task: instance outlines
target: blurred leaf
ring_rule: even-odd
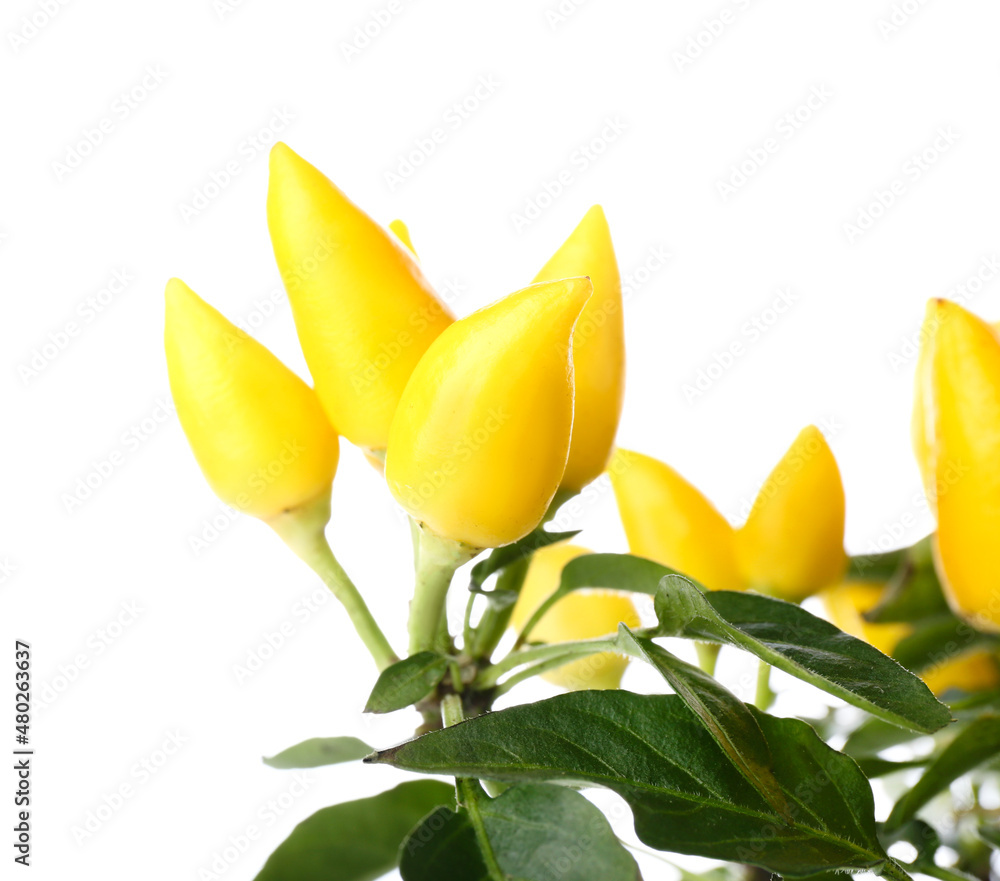
[[[423,651],[393,664],[381,672],[375,684],[363,712],[376,713],[387,713],[408,707],[425,697],[440,682],[448,668],[448,662],[446,658],[432,651]]]
[[[856,758],[874,755],[891,747],[912,741],[921,735],[921,733],[905,729],[876,718],[868,718],[863,721],[848,737],[842,749],[844,753]]]
[[[969,624],[949,613],[922,623],[909,635],[901,640],[893,650],[893,657],[904,666],[917,672],[949,660],[975,647],[990,644],[999,644],[995,637],[975,631]]]
[[[454,803],[454,787],[438,781],[418,780],[403,783],[393,789],[373,797],[340,804],[322,809],[297,825],[289,836],[272,854],[256,877],[256,881],[371,881],[391,871],[398,863],[400,844],[412,828],[423,818],[439,806]]]
[[[893,808],[885,825],[889,831],[898,828],[911,819],[932,798],[955,780],[984,762],[1000,753],[1000,715],[986,715],[971,723],[934,759],[916,785],[899,799]]]
[[[700,721],[738,771],[762,794],[767,802],[786,820],[791,820],[790,806],[772,769],[773,761],[768,744],[753,714],[748,707],[714,678],[700,669],[683,661],[649,639],[634,634],[622,623],[619,627],[620,638],[634,647],[630,653],[640,656],[655,668]]]
[[[311,768],[358,760],[373,752],[374,749],[355,737],[331,737],[327,738],[311,738],[286,749],[272,757],[264,757],[263,762],[271,767],[279,769],[288,769]]]
[[[873,797],[868,783],[854,761],[825,745],[808,725],[794,719],[778,719],[750,708],[777,760],[774,772],[791,807],[794,823],[787,823],[748,782],[681,699],[673,695],[639,695],[613,690],[577,692],[484,715],[383,751],[367,760],[411,770],[522,782],[554,780],[566,783],[601,785],[617,792],[632,806],[637,836],[650,847],[750,864],[788,876],[800,876],[836,868],[884,870],[887,858],[876,835]]]
[[[935,571],[932,567],[919,569],[908,567],[904,573],[890,582],[886,591],[877,605],[862,616],[867,620],[874,623],[914,622],[949,612],[949,608]]]
[[[977,832],[980,838],[994,849],[1000,852],[1000,826],[983,824],[978,827]]]
[[[921,820],[911,820],[895,830],[887,831],[883,825],[883,834],[889,844],[904,840],[913,845],[917,852],[916,858],[912,861],[914,865],[930,866],[934,865],[934,859],[937,851],[941,845],[940,837],[936,830],[927,823]]]
[[[562,881],[639,881],[639,872],[635,861],[619,842],[602,812],[580,794],[567,788],[545,784],[524,784],[512,787],[494,799],[483,799],[479,806],[487,837],[499,865],[507,877],[521,879],[544,879],[557,877]],[[480,853],[475,833],[466,811],[439,808],[411,833],[401,850],[400,873],[405,881],[489,881],[489,875]]]
[[[518,541],[502,547],[493,549],[489,555],[473,567],[470,578],[470,590],[479,591],[488,578],[511,563],[531,555],[536,551],[553,544],[570,539],[579,534],[580,530],[561,532],[548,532],[541,525]]]
[[[869,756],[863,756],[855,759],[862,771],[870,780],[893,773],[918,767],[927,765],[928,759],[921,759],[905,761],[895,761]]]

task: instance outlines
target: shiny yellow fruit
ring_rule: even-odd
[[[577,592],[565,596],[553,605],[532,629],[529,637],[532,642],[553,643],[594,638],[616,633],[620,621],[631,628],[639,626],[640,621],[632,601],[627,595],[606,591]],[[520,630],[536,609],[558,586],[563,567],[571,560],[591,551],[577,546],[560,544],[546,547],[534,553],[511,620],[513,627]],[[628,662],[627,658],[610,651],[582,658],[543,674],[544,679],[569,690],[618,688]]]
[[[838,466],[822,433],[814,426],[808,426],[799,435],[765,482],[754,502],[747,521],[736,533],[736,553],[742,576],[748,587],[789,601],[798,602],[821,589],[837,583],[845,571],[847,560],[843,545],[845,514],[844,490]]]
[[[904,623],[870,623],[862,615],[876,606],[885,590],[885,584],[881,582],[849,581],[823,591],[821,596],[831,622],[843,631],[867,642],[885,654],[890,655],[898,642],[910,633],[912,628]]]
[[[932,300],[928,305],[918,372],[913,425],[914,447],[931,507],[936,510],[938,524],[935,540],[935,560],[946,596],[954,610],[980,629],[1000,630],[1000,554],[996,537],[1000,534],[1000,344],[995,329],[957,304],[944,300]]]
[[[710,589],[740,590],[743,586],[736,563],[733,528],[707,498],[669,466],[648,456],[619,448],[612,461],[609,471],[619,510],[631,552],[682,572]]]
[[[579,319],[573,338],[576,398],[572,440],[562,488],[575,492],[598,477],[605,469],[611,454],[623,404],[625,364],[623,310],[620,275],[607,222],[602,207],[594,205],[568,238],[535,277],[534,283],[587,275],[592,281],[594,292]]]
[[[338,441],[313,390],[284,365],[272,353],[226,319],[177,278],[169,280],[166,290],[165,348],[171,389],[179,418],[197,460],[211,487],[225,503],[265,521],[329,494],[339,457]]]
[[[862,615],[877,604],[886,588],[882,582],[852,582],[848,581],[822,592],[822,598],[831,622],[845,632],[866,641],[885,654],[891,655],[898,643],[913,632],[912,626],[905,623],[870,623]],[[1000,664],[995,653],[982,649],[974,648],[946,658],[917,672],[934,694],[940,696],[951,690],[970,692],[983,691],[1000,687]]]
[[[391,420],[411,372],[431,343],[453,320],[422,274],[411,252],[399,240],[376,224],[319,171],[280,142],[271,151],[267,214],[273,250],[292,308],[301,345],[319,397],[334,428],[358,446],[375,450],[386,448]]]
[[[389,223],[389,229],[406,247],[416,258],[417,256],[408,227],[402,220],[397,219]]]
[[[573,421],[573,377],[570,342],[576,321],[592,291],[590,280],[579,278],[529,286],[451,325],[429,348],[407,385],[391,427],[385,470],[389,490],[410,515],[441,537],[477,548],[503,546],[524,536],[540,523],[563,477]]]

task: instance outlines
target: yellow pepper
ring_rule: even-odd
[[[935,560],[946,597],[954,610],[980,629],[1000,630],[1000,559],[996,540],[1000,530],[1000,341],[994,328],[957,304],[946,300],[933,300],[928,304],[917,376],[913,426],[913,444],[930,503],[937,516],[937,532],[934,540]]]
[[[797,603],[810,595],[837,582],[845,571],[847,560],[843,545],[845,514],[845,495],[837,463],[822,433],[814,426],[807,426],[799,435],[767,479],[755,500],[746,523],[736,533],[736,552],[742,576],[748,587]]]
[[[265,521],[329,495],[339,456],[338,441],[313,390],[283,364],[272,353],[226,319],[177,278],[167,284],[165,343],[170,384],[179,419],[197,460],[213,490],[225,503]]]
[[[811,426],[803,430],[761,489],[745,525],[736,531],[703,494],[671,468],[653,458],[619,449],[609,470],[631,552],[683,572],[710,589],[740,590],[750,588],[796,602],[839,579],[848,561],[843,549],[844,493],[836,463],[820,431]]]
[[[529,286],[451,325],[432,345],[417,366],[403,394],[390,433],[385,472],[390,491],[411,516],[440,537],[476,548],[503,546],[524,536],[540,523],[560,483],[565,468],[573,419],[573,375],[569,344],[576,321],[593,289],[588,279],[580,278]]]
[[[581,314],[573,338],[573,356],[575,372],[575,413],[571,446],[561,488],[576,493],[600,475],[606,467],[611,454],[623,404],[625,363],[623,309],[620,275],[607,222],[602,208],[596,204],[590,209],[576,228],[534,279],[535,283],[577,276],[589,276],[593,284],[594,293]]]
[[[609,470],[622,521],[631,552],[687,574],[710,589],[740,590],[743,585],[736,563],[733,528],[705,496],[672,468],[651,457],[618,448]]]
[[[275,257],[290,301],[301,345],[323,407],[337,431],[362,448],[377,450],[386,448],[391,420],[410,374],[432,342],[454,320],[443,304],[438,300],[411,253],[399,240],[376,224],[319,171],[280,142],[271,150],[267,216]]]
[[[594,638],[616,633],[620,621],[634,629],[641,622],[629,596],[609,591],[569,593],[553,605],[532,629],[530,637],[533,642],[551,643]],[[559,544],[543,548],[534,554],[511,619],[512,626],[520,630],[538,607],[558,586],[563,567],[571,560],[591,551],[578,546]],[[605,652],[581,658],[543,674],[543,678],[568,690],[618,688],[629,659],[615,653]]]
[[[831,622],[843,631],[866,641],[885,654],[891,654],[898,643],[912,632],[912,626],[905,623],[873,623],[866,621],[862,615],[877,604],[886,588],[881,582],[852,582],[848,581],[823,591],[822,598]],[[1000,665],[995,654],[982,648],[973,648],[946,658],[918,672],[931,691],[940,696],[951,690],[974,692],[1000,687]]]
[[[406,247],[415,258],[417,256],[408,227],[402,220],[397,219],[389,223],[389,229]]]

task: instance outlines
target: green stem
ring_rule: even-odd
[[[775,695],[770,686],[770,682],[771,666],[762,660],[759,662],[757,679],[756,692],[754,703],[760,710],[765,711],[774,703]]]
[[[719,655],[721,648],[721,644],[711,643],[696,642],[695,647],[698,658],[700,668],[709,675],[714,676]]]
[[[375,661],[380,671],[396,662],[398,658],[352,581],[336,559],[325,536],[325,527],[330,517],[330,498],[328,494],[312,502],[281,514],[267,522],[289,548],[315,572],[346,610],[355,629]]]
[[[518,635],[514,645],[513,650],[520,649],[527,641],[534,628],[538,623],[563,595],[557,590],[551,594],[536,608],[527,621]]]
[[[489,603],[475,629],[470,654],[475,658],[489,658],[499,643],[505,633],[514,609],[514,602],[501,607]],[[495,590],[511,591],[519,594],[530,566],[530,558],[523,558],[506,566],[498,577]]]
[[[419,535],[415,592],[410,606],[409,627],[410,641],[409,648],[410,654],[432,649],[437,645],[448,590],[456,570],[475,556],[480,550],[437,535],[423,525],[419,525]]]
[[[577,657],[608,651],[619,651],[616,636],[574,641],[537,646],[511,653],[501,661],[483,670],[477,678],[475,684],[475,688],[488,688],[496,685],[501,676],[518,667],[538,662],[553,662],[546,669],[551,669]]]

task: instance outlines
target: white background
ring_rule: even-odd
[[[65,2],[47,23],[41,0],[6,0],[0,13],[3,140],[0,168],[0,250],[4,476],[0,514],[0,671],[13,681],[13,639],[32,642],[36,691],[33,878],[249,879],[293,825],[319,807],[388,788],[405,775],[384,768],[338,767],[308,773],[305,792],[288,797],[293,776],[264,767],[259,759],[311,735],[355,734],[378,746],[404,739],[415,720],[409,712],[371,721],[359,715],[374,675],[332,602],[311,613],[304,605],[319,583],[260,523],[239,518],[198,553],[191,542],[222,509],[206,486],[169,409],[161,339],[163,282],[176,275],[305,373],[266,235],[266,143],[279,134],[382,222],[405,217],[428,274],[462,315],[528,282],[593,202],[605,205],[624,274],[634,276],[627,307],[629,380],[621,443],[668,460],[696,483],[735,521],[801,426],[821,423],[839,460],[848,494],[847,545],[853,552],[914,541],[930,529],[908,443],[912,350],[926,298],[947,295],[999,252],[998,6],[985,0],[906,2],[890,32],[891,0],[708,2],[469,3],[398,0],[387,26],[365,46],[356,33],[389,3],[283,1]],[[410,580],[407,531],[374,471],[345,442],[330,541],[400,645]],[[610,494],[603,490],[575,518],[593,548],[625,549]],[[724,196],[718,186],[769,137],[778,147],[744,184]],[[858,237],[846,228],[896,179],[906,190]],[[735,341],[743,352],[694,399],[683,391]],[[125,783],[132,795],[82,843],[73,834]],[[238,668],[283,626],[291,634],[256,674],[240,679]],[[992,281],[967,303],[986,317],[1000,316],[1000,283]],[[184,744],[154,774],[140,771],[172,734]],[[212,862],[253,825],[261,836],[232,862]],[[97,312],[89,305],[118,271],[131,280]],[[781,287],[795,300],[780,318],[765,311]],[[12,745],[12,701],[4,702],[0,746]],[[428,158],[418,143],[437,127],[445,134]],[[544,187],[566,170],[570,184],[550,199]],[[657,247],[670,253],[664,266],[640,272]],[[225,187],[205,188],[232,162],[238,170]],[[399,162],[416,149],[421,165],[405,176]],[[644,859],[647,877],[670,877],[663,865]],[[85,137],[107,119],[101,143],[89,149]],[[87,475],[98,488],[68,504]],[[756,316],[767,328],[756,340],[745,327]],[[0,807],[4,830],[14,810],[6,794]],[[476,108],[461,119],[451,107],[467,99]],[[626,685],[657,687],[636,670]],[[954,142],[934,156],[939,129]],[[798,128],[780,121],[799,107]],[[911,159],[930,148],[924,170]],[[119,97],[136,89],[131,110]]]

